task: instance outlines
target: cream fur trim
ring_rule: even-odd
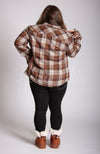
[[[36,130],[34,130],[36,135],[39,137],[43,136],[47,136],[48,130],[42,131],[40,132]]]
[[[51,128],[50,130],[51,134],[52,135],[56,135],[60,136],[62,132],[62,129],[56,130],[55,130]]]

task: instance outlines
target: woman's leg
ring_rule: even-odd
[[[56,130],[60,130],[62,122],[62,116],[61,107],[61,103],[67,88],[67,84],[68,82],[64,83],[63,85],[56,87],[49,88],[49,107],[51,112],[50,119],[51,125],[51,129]]]
[[[35,130],[39,132],[45,131],[46,127],[45,129],[46,125],[46,112],[48,107],[49,101],[49,94],[47,88],[43,86],[41,86],[37,84],[30,79],[29,80],[29,81],[32,93],[34,98],[35,104],[35,111],[34,118]]]

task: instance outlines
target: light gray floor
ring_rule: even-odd
[[[100,141],[99,126],[97,123],[91,122],[86,122],[80,121],[82,122],[76,121],[72,122],[69,120],[70,121],[64,120],[63,123],[63,132],[61,136],[61,144],[59,148],[60,149],[52,149],[49,147],[49,143],[50,133],[48,134],[47,139],[47,145],[46,149],[37,149],[39,148],[35,147],[34,142],[35,136],[33,132],[33,126],[32,121],[31,119],[15,120],[14,122],[14,118],[10,119],[12,118],[8,119],[7,117],[3,119],[2,118],[0,125],[0,154],[22,154],[45,153],[53,153],[57,152],[60,154],[84,154],[99,154],[100,152]]]

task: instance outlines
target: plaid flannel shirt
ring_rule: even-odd
[[[35,82],[40,85],[50,87],[54,87],[59,86],[63,84],[70,79],[70,76],[68,62],[68,56],[71,57],[75,57],[75,56],[79,51],[81,46],[80,42],[82,37],[80,33],[75,28],[75,32],[72,34],[68,32],[69,31],[63,29],[59,26],[52,25],[45,22],[46,23],[40,24],[30,25],[25,28],[19,35],[15,41],[14,44],[21,55],[25,57],[27,62],[28,66],[24,73],[29,77]]]

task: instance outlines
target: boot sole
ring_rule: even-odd
[[[46,147],[46,145],[42,145],[38,144],[35,143],[36,146],[41,149],[45,149]]]
[[[58,148],[60,146],[56,144],[51,144],[50,147],[53,148]]]

